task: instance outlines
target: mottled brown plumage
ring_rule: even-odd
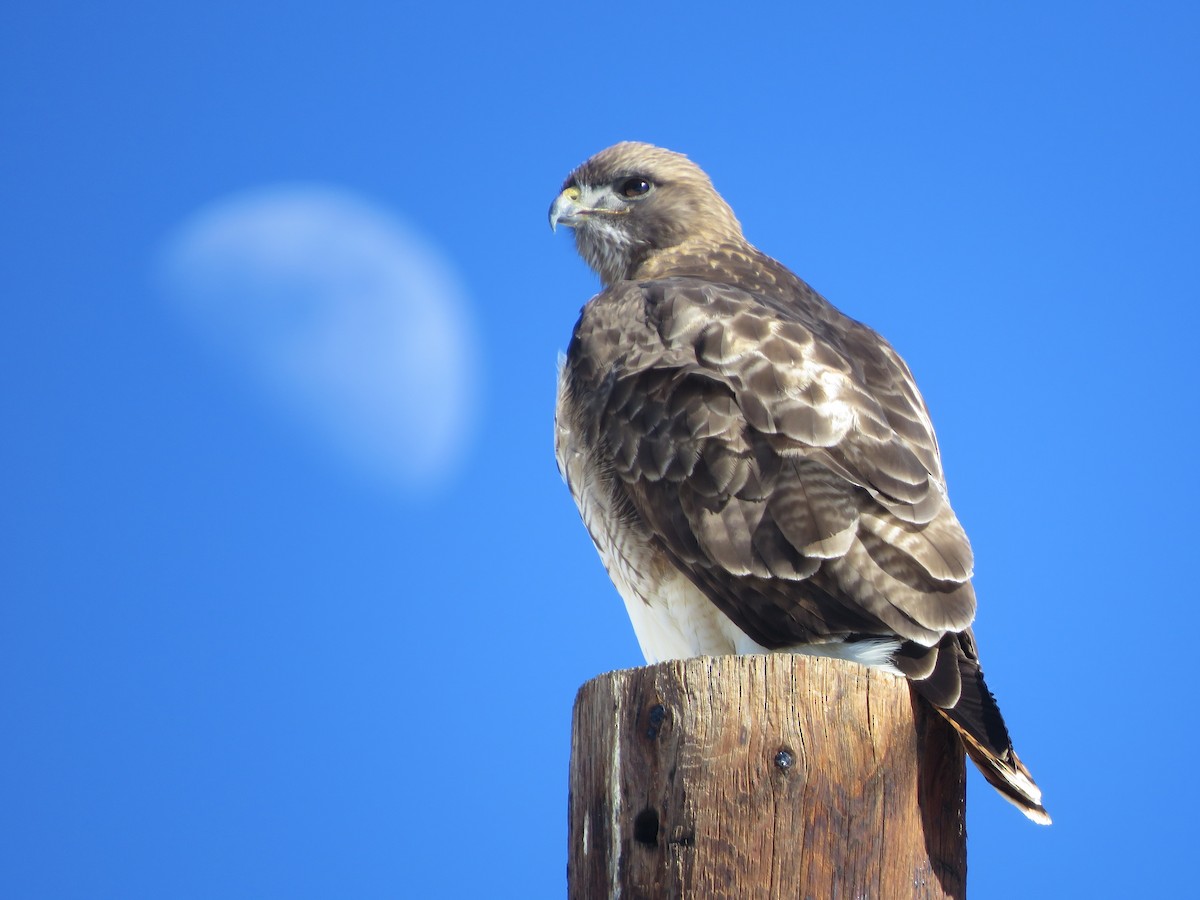
[[[948,502],[937,444],[925,405],[903,360],[876,332],[842,314],[791,272],[747,243],[733,213],[701,170],[680,154],[643,144],[622,143],[594,156],[571,174],[551,209],[551,223],[573,226],[579,252],[600,275],[605,288],[583,308],[561,372],[556,425],[557,459],[597,548],[624,599],[646,658],[768,651],[807,652],[853,659],[902,673],[961,733],[967,750],[991,783],[1035,821],[1049,822],[1036,787],[1015,753],[995,701],[984,683],[970,626],[975,614],[972,549]]]

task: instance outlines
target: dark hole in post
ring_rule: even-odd
[[[651,807],[647,807],[640,812],[634,820],[633,833],[634,839],[641,844],[652,847],[658,847],[659,817],[657,811]]]
[[[657,737],[661,726],[666,718],[666,709],[664,705],[660,704],[655,704],[649,711],[649,724],[646,730],[646,736],[652,740]]]

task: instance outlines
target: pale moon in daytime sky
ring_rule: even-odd
[[[159,262],[159,278],[168,298],[188,323],[267,399],[303,425],[340,459],[376,479],[409,492],[424,493],[448,482],[465,454],[474,417],[477,388],[478,340],[466,298],[452,267],[438,249],[395,215],[350,191],[320,184],[271,186],[223,197],[190,215],[168,239]]]

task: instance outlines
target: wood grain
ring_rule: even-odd
[[[582,686],[574,708],[569,811],[569,896],[572,900],[696,898],[962,898],[965,894],[964,758],[960,743],[948,725],[913,696],[905,680],[843,661],[782,654],[688,659],[601,675]]]

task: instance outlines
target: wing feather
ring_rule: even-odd
[[[946,499],[937,447],[927,413],[907,367],[882,339],[811,293],[785,305],[728,285],[690,277],[615,286],[585,307],[567,363],[578,360],[573,377],[587,383],[577,395],[590,403],[593,428],[632,504],[682,570],[751,637],[768,647],[863,634],[892,634],[932,647],[947,630],[963,630],[974,615],[971,548]]]

